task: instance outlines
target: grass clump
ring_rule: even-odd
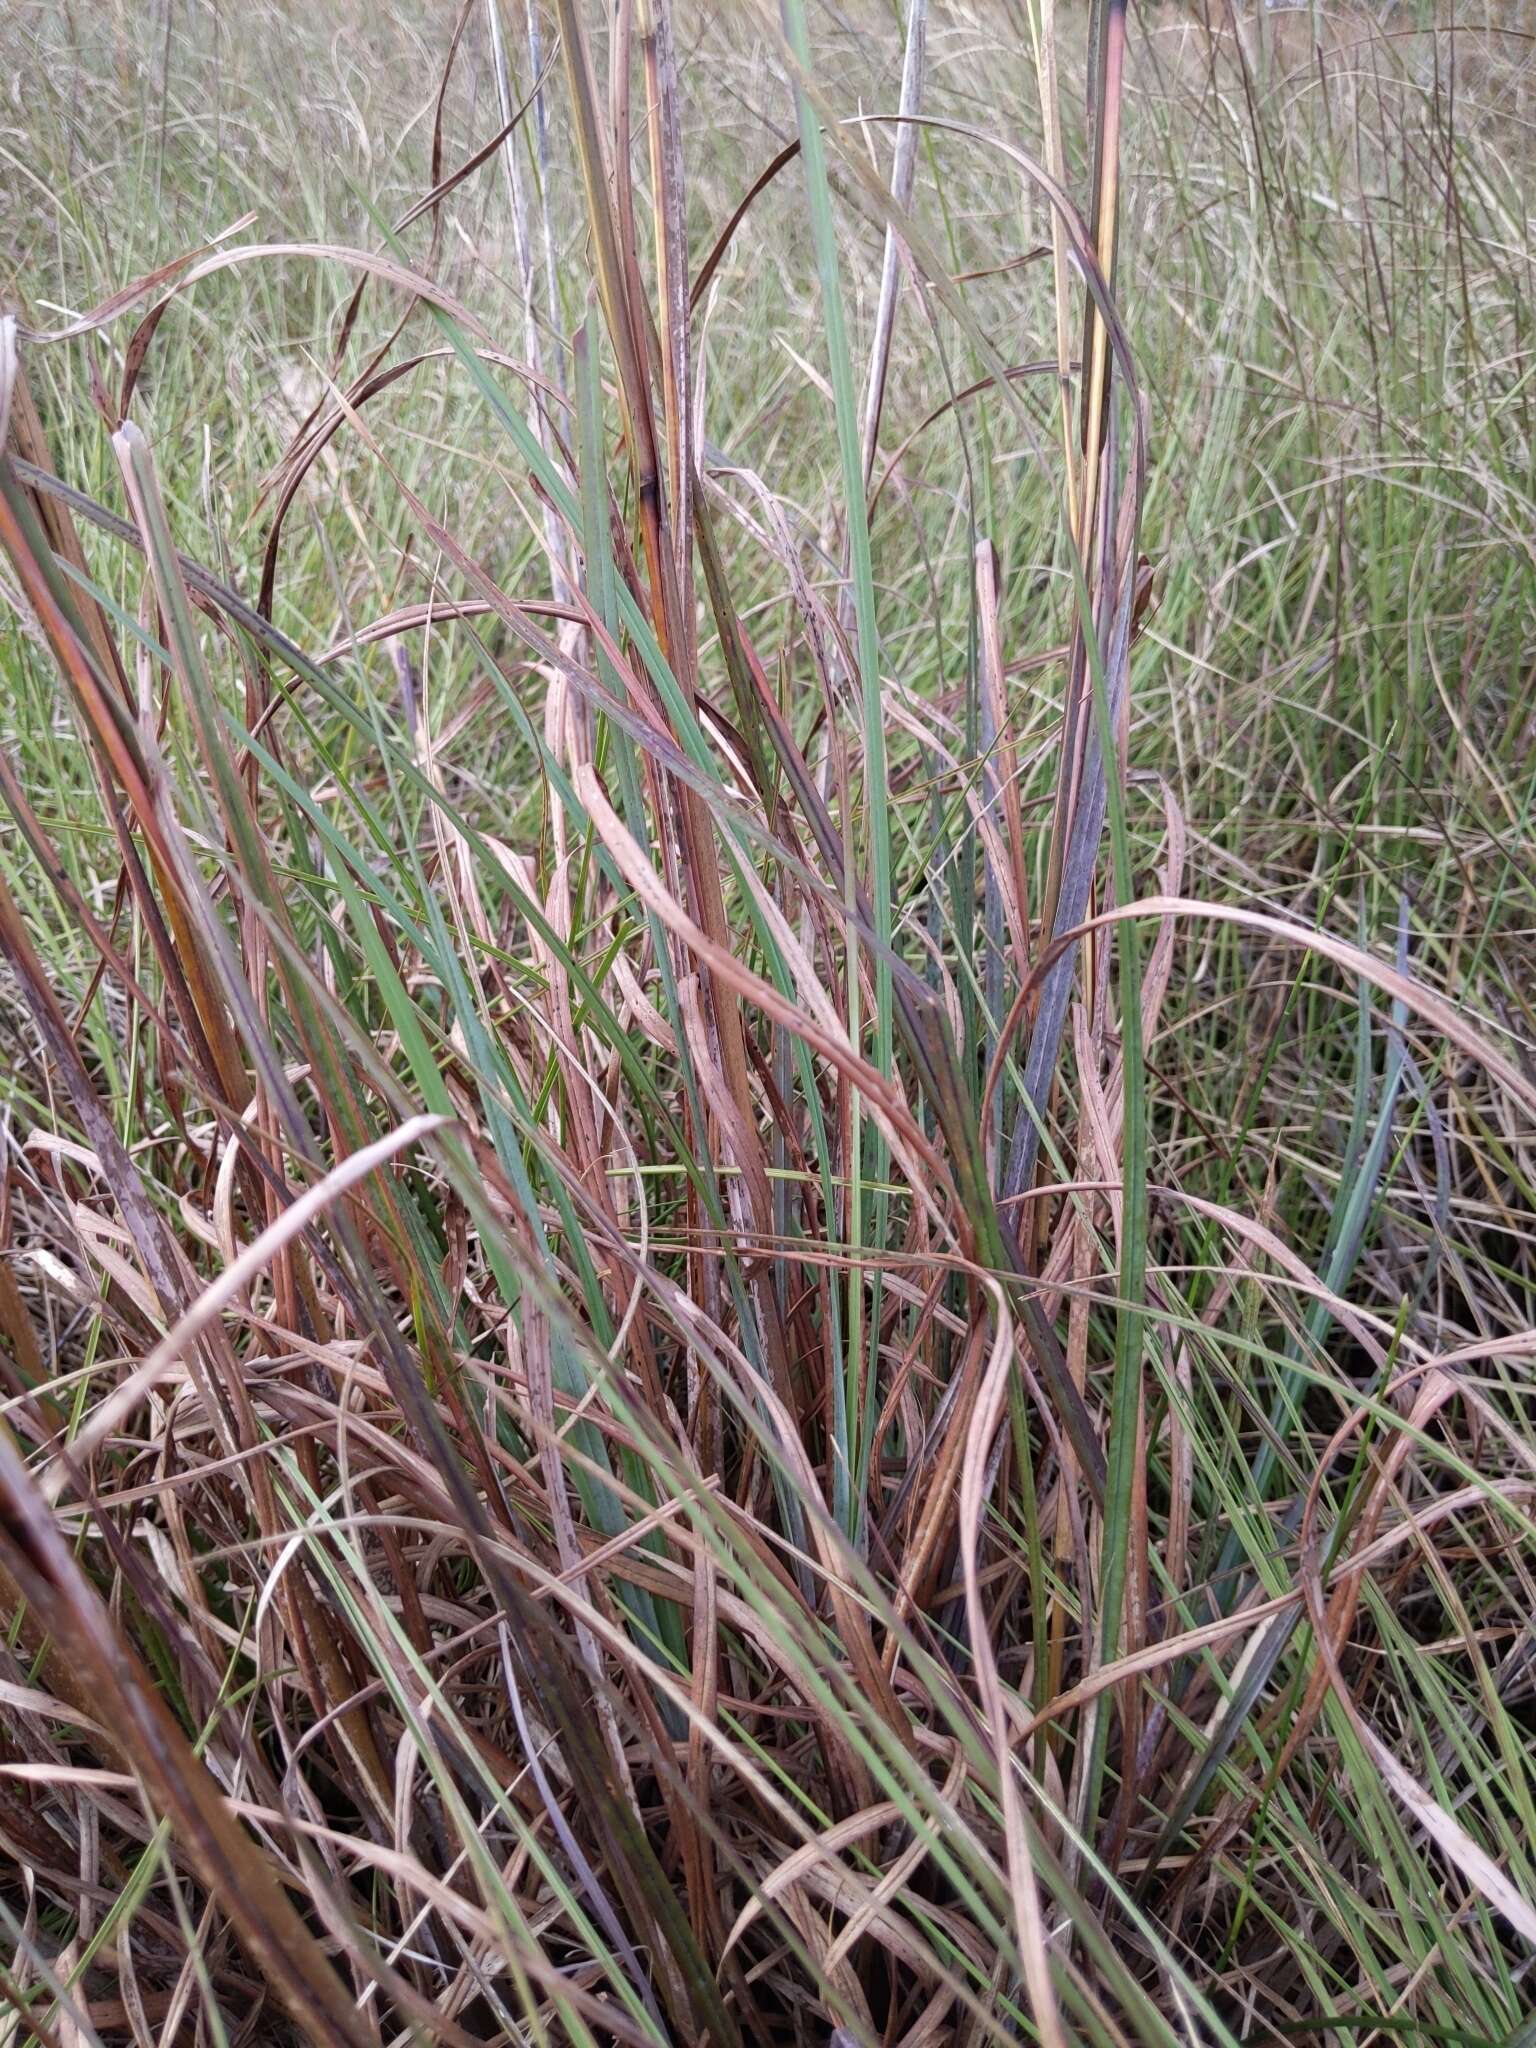
[[[1529,2044],[1536,1778],[1531,1719],[1533,1183],[1530,42],[1517,13],[1145,10],[911,0],[898,9],[557,3],[220,14],[38,3],[2,30],[21,78],[0,360],[0,1017],[8,1048],[0,1225],[0,1909],[6,2042],[1226,2043],[1326,2039]]]

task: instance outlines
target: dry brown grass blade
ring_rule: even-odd
[[[692,521],[686,516],[694,487],[688,359],[689,310],[680,145],[672,106],[676,91],[670,20],[647,6],[644,22],[648,59],[656,87],[652,141],[664,299],[665,461],[651,396],[652,319],[641,286],[627,151],[604,135],[586,27],[573,0],[559,0],[561,34],[604,314],[615,361],[650,591],[651,620],[662,651],[690,705],[697,701],[694,607],[692,600]],[[730,1101],[738,1162],[749,1183],[766,1190],[766,1162],[757,1127],[743,1025],[737,1000],[711,967],[704,980],[714,1041],[705,1064],[722,1070],[716,1101]],[[696,790],[687,784],[676,789],[679,861],[694,910],[716,953],[729,953],[729,938],[720,864],[707,808]],[[790,1348],[773,1274],[759,1267],[748,1276],[762,1344],[778,1395],[792,1406]],[[629,100],[625,11],[611,53],[615,117],[627,133]],[[757,1205],[752,1220],[760,1231],[771,1227],[771,1206]],[[670,833],[663,847],[673,857]]]
[[[677,63],[671,0],[639,0],[638,32],[646,79],[655,247],[658,260],[663,407],[667,453],[667,488],[679,604],[691,627],[693,524],[691,505],[696,465],[693,447],[691,304],[687,265],[687,225]],[[695,659],[691,648],[684,667],[691,673]]]
[[[1361,1406],[1341,1424],[1320,1458],[1306,1494],[1299,1534],[1301,1557],[1300,1579],[1323,1677],[1347,1715],[1355,1733],[1393,1795],[1463,1877],[1513,1926],[1529,1949],[1536,1950],[1536,1905],[1517,1888],[1492,1856],[1471,1837],[1448,1808],[1423,1788],[1366,1718],[1340,1662],[1341,1638],[1353,1613],[1357,1574],[1347,1579],[1336,1609],[1331,1612],[1324,1591],[1324,1539],[1317,1522],[1322,1493],[1333,1456],[1366,1421],[1369,1411]],[[1423,1380],[1407,1419],[1410,1426],[1421,1427],[1456,1393],[1455,1382],[1435,1372],[1426,1379],[1422,1373],[1409,1376]],[[1385,1499],[1385,1483],[1377,1500]]]
[[[854,1083],[882,1124],[894,1151],[911,1159],[913,1184],[931,1193],[945,1191],[950,1179],[947,1164],[918,1126],[897,1082],[887,1082],[854,1047],[828,1005],[819,1017],[801,1010],[727,950],[719,947],[666,892],[644,854],[615,813],[594,770],[585,766],[577,777],[578,790],[631,886],[706,966],[742,992],[783,1027],[795,1032]]]
[[[167,834],[126,706],[115,696],[89,653],[38,549],[8,457],[0,453],[0,544],[11,557],[24,593],[42,627],[61,670],[73,688],[83,723],[98,753],[103,781],[110,774],[125,793],[134,822],[143,833],[164,895],[168,936],[156,907],[147,902],[147,890],[136,886],[136,897],[146,912],[167,981],[214,1094],[226,1102],[242,1099],[246,1091],[243,1066],[182,885],[180,862]],[[123,845],[131,877],[141,877],[132,847]]]
[[[0,455],[11,449],[19,459],[47,474],[54,475],[50,449],[16,345],[16,321],[9,315],[0,321]],[[35,489],[31,495],[38,521],[53,554],[83,579],[86,567],[84,552],[67,503]],[[100,605],[82,595],[85,627],[92,651],[102,674],[113,679],[126,701],[129,695],[128,683],[109,624]]]
[[[450,1121],[442,1116],[424,1115],[412,1118],[364,1150],[342,1158],[325,1177],[294,1198],[270,1226],[240,1252],[186,1308],[139,1367],[120,1381],[72,1442],[72,1456],[87,1462],[95,1448],[117,1433],[203,1330],[211,1326],[229,1305],[238,1300],[275,1257],[347,1191],[401,1151]]]
[[[1086,301],[1080,468],[1068,474],[1076,548],[1085,570],[1095,611],[1092,627],[1081,615],[1075,620],[1061,740],[1061,759],[1040,926],[1049,935],[1057,925],[1091,749],[1093,683],[1085,636],[1089,630],[1099,633],[1104,646],[1115,604],[1115,577],[1124,572],[1123,549],[1116,549],[1116,526],[1108,495],[1113,486],[1109,432],[1113,354],[1106,311],[1092,295]],[[1125,0],[1098,0],[1095,6],[1097,87],[1093,97],[1094,184],[1089,236],[1107,295],[1112,291],[1115,270],[1126,15]],[[1059,212],[1052,212],[1053,245],[1060,277],[1063,224]],[[1101,772],[1118,776],[1119,764],[1103,763]],[[1062,303],[1058,297],[1058,348],[1064,352],[1060,331]]]
[[[172,930],[187,935],[175,958],[184,964],[194,999],[179,1006],[195,1025],[210,1016],[218,1027],[223,1059],[206,1090],[226,1118],[249,1091],[218,988],[224,988],[265,1078],[256,1118],[271,1137],[280,1121],[291,1131],[304,1129],[302,1114],[290,1099],[262,1025],[258,1002],[234,968],[202,894],[202,884],[178,839],[161,772],[140,763],[134,732],[118,718],[88,662],[79,658],[63,609],[56,606],[49,632],[62,663],[73,662],[85,709],[127,789],[135,821],[145,830],[163,886]],[[198,717],[216,783],[227,806],[232,842],[245,853],[248,883],[275,900],[258,833],[245,813],[246,789],[228,770],[229,762],[192,688],[187,661],[201,662],[185,648],[186,591],[162,586],[160,592],[181,658],[181,682]],[[280,1603],[304,1680],[321,1714],[353,1689],[332,1628],[324,1623],[305,1575],[297,1571],[285,1581]],[[174,1249],[141,1199],[136,1176],[122,1157],[108,1150],[103,1162],[165,1315],[175,1314],[191,1290],[190,1276],[179,1270],[168,1292],[166,1278],[176,1264]],[[236,1361],[216,1330],[193,1352],[193,1367],[230,1456],[256,1437],[250,1405]],[[386,1772],[365,1720],[344,1716],[339,1768],[349,1782],[360,1771],[363,1797],[384,1809]],[[242,1469],[262,1527],[276,1546],[281,1524],[267,1467],[259,1460]],[[257,1173],[257,1153],[245,1144],[236,1162],[256,1211],[274,1213],[284,1182],[264,1186]],[[56,1051],[87,1130],[102,1122],[94,1091],[79,1064]],[[158,507],[152,473],[140,465],[129,469],[136,510],[147,536],[151,502]],[[284,1256],[279,1291],[292,1314],[308,1283]],[[23,976],[40,1016],[48,1007],[39,972]],[[33,589],[51,596],[33,558],[18,562]],[[140,885],[136,899],[155,930],[155,902]],[[135,429],[119,436],[132,457]],[[62,1020],[54,1019],[50,1043],[57,1048]],[[273,1102],[287,1107],[281,1120],[273,1112]],[[183,987],[178,966],[172,989]],[[26,942],[18,924],[16,944]]]
[[[450,173],[443,174],[443,126],[449,83],[475,0],[463,0],[444,61],[434,107],[430,190],[395,219],[393,232],[398,236],[424,215],[431,216],[431,239],[422,267],[428,276],[435,271],[441,248],[443,202],[511,139],[542,91],[555,55],[552,51],[527,97],[508,117],[501,129]],[[281,480],[279,500],[269,527],[258,606],[264,617],[271,618],[280,536],[286,513],[304,477],[346,417],[340,408],[321,421],[322,396],[295,429],[287,449],[265,481],[258,502]],[[451,350],[429,351],[402,364],[382,366],[412,317],[414,300],[352,380],[348,398],[357,405],[404,376],[420,362],[453,354]],[[367,274],[358,281],[343,316],[331,356],[330,379],[338,378],[369,280]],[[509,358],[497,357],[559,399],[560,393],[539,375],[537,360],[530,372]]]
[[[50,1433],[62,1428],[64,1419],[53,1398],[46,1392],[47,1370],[35,1328],[15,1278],[9,1248],[0,1243],[0,1356],[0,1376],[6,1383],[9,1394],[30,1406],[42,1427]]]
[[[458,52],[475,0],[462,0],[445,56],[434,106],[430,174],[432,190],[394,224],[397,235],[423,212],[431,213],[432,227],[429,248],[423,267],[431,273],[440,251],[442,224],[439,208],[442,197],[443,130],[445,103]],[[339,375],[369,281],[366,275],[358,280],[340,321],[332,351],[330,376]],[[375,349],[358,382],[383,362],[407,324],[415,307],[409,303],[387,339]],[[275,468],[280,474],[313,427],[320,407],[318,402],[295,429],[288,451]],[[450,188],[477,167],[483,159],[481,154],[447,181]],[[258,495],[258,504],[272,486],[270,474]]]
[[[101,1667],[50,1626],[47,1599],[95,1603],[307,1934],[369,2038],[875,2048],[1242,2040],[1313,2024],[1527,2041],[1526,1987],[1536,1775],[1527,1751],[1536,1457],[1527,1438],[1536,1120],[1522,851],[1528,414],[1519,81],[1479,105],[1503,157],[1447,118],[1449,100],[1499,81],[1482,32],[1425,25],[1341,48],[1337,24],[1253,8],[1209,26],[1034,0],[943,7],[595,0],[453,0],[440,17],[382,6],[328,67],[317,9],[273,13],[259,65],[202,10],[167,12],[155,189],[127,178],[137,94],[72,50],[68,110],[45,88],[1,147],[42,192],[55,125],[69,146],[46,237],[22,228],[32,306],[87,304],[115,241],[74,203],[97,177],[171,250],[189,164],[209,200],[270,175],[307,253],[198,252],[103,302],[98,332],[29,365],[61,466],[90,483],[108,350],[164,462],[121,434],[134,525],[60,479],[0,330],[3,582],[21,626],[1,642],[0,987],[24,1056],[0,1109],[0,1404],[73,1581],[22,1588],[31,1524],[0,1536],[0,1838],[30,1866],[1,1902],[17,2027],[74,2048],[333,2036],[261,1999],[229,1901],[168,1823],[165,1853],[103,1726]],[[413,252],[394,270],[331,261],[334,151],[356,152]],[[263,487],[269,421],[247,382],[319,329],[320,397]],[[1415,890],[1411,976],[1330,935],[1373,931],[1401,874]],[[1164,612],[1131,657],[1151,591],[1138,513],[1150,461]],[[524,360],[468,338],[424,278],[516,340]],[[19,37],[53,52],[59,0],[38,0]],[[197,346],[212,315],[233,374]],[[266,533],[220,531],[250,501]]]
[[[1126,0],[1099,0],[1099,78],[1094,97],[1094,190],[1090,230],[1100,271],[1111,288],[1115,275],[1126,32]],[[1097,307],[1091,303],[1088,308],[1088,339],[1084,354],[1086,369],[1083,394],[1082,487],[1078,511],[1077,542],[1086,560],[1093,550],[1099,473],[1109,408],[1110,336]]]
[[[22,1594],[88,1685],[114,1704],[114,1735],[156,1813],[168,1818],[180,1847],[228,1914],[249,1953],[290,2014],[314,2042],[361,2048],[372,2038],[333,1967],[289,1900],[269,1862],[228,1812],[222,1793],[165,1706],[149,1676],[112,1626],[105,1610],[57,1531],[52,1515],[11,1445],[0,1436],[0,1555]]]
[[[412,296],[438,306],[471,332],[485,337],[484,327],[456,298],[406,265],[373,252],[325,242],[297,242],[244,244],[203,256],[185,266],[173,266],[173,286],[140,321],[126,345],[116,424],[126,417],[147,352],[164,315],[184,291],[202,279],[251,262],[291,258],[330,263],[363,272]],[[104,328],[166,280],[164,272],[154,272],[115,293],[85,313],[55,329],[22,329],[24,337],[32,342],[51,343],[75,339]]]
[[[164,1311],[173,1312],[186,1296],[186,1268],[161,1219],[145,1193],[140,1177],[95,1089],[4,879],[0,876],[0,953],[14,972],[47,1052],[65,1081],[84,1132],[97,1157],[130,1232],[145,1273]]]
[[[739,227],[756,199],[780,173],[799,157],[800,143],[797,137],[776,153],[754,180],[717,235],[706,258],[696,271],[690,295],[692,307],[697,309],[724,258]]]
[[[242,232],[256,220],[255,213],[246,213],[210,241],[180,255],[115,291],[90,311],[55,329],[22,329],[27,338],[42,341],[69,339],[86,333],[106,323],[162,286],[183,275],[192,266],[204,260],[232,236]]]
[[[1003,1417],[1015,1364],[1012,1319],[999,1289],[994,1293],[994,1336],[977,1396],[975,1425],[969,1435],[960,1477],[958,1520],[967,1619],[980,1692],[999,1776],[1012,1910],[1032,2016],[1044,2048],[1069,2048],[1056,1994],[1035,1865],[1034,1828],[1021,1791],[1015,1753],[1015,1732],[1000,1678],[981,1584],[980,1541],[988,1489],[988,1455]]]
[[[66,675],[74,682],[84,722],[102,750],[98,773],[105,778],[112,764],[146,839],[166,896],[164,917],[149,896],[136,850],[128,842],[122,819],[104,778],[102,788],[123,855],[123,874],[144,919],[203,1084],[228,1101],[242,1094],[240,1058],[200,946],[169,847],[153,815],[153,799],[126,707],[131,700],[130,686],[104,609],[78,585],[61,582],[53,558],[85,580],[85,559],[65,488],[45,488],[56,480],[45,436],[14,348],[14,322],[0,322],[0,410],[26,473],[27,491],[17,494],[11,452],[0,442],[0,518],[5,524],[3,543]],[[54,861],[55,883],[70,902],[79,894]],[[41,836],[28,828],[25,798],[12,810],[37,847]],[[8,793],[15,779],[8,762],[3,771]]]
[[[152,1289],[156,1314],[165,1320],[185,1312],[197,1288],[188,1266],[145,1191],[137,1169],[124,1148],[89,1076],[13,902],[0,882],[0,952],[13,966],[49,1055],[68,1085],[70,1098],[126,1225],[141,1268]],[[241,1369],[220,1327],[205,1316],[189,1325],[188,1367],[227,1458],[251,1449],[257,1434],[249,1393]],[[335,1628],[324,1623],[304,1575],[293,1574],[283,1588],[282,1606],[311,1694],[325,1712],[331,1699],[344,1698],[352,1689],[335,1646]],[[255,1459],[238,1467],[260,1524],[275,1551],[282,1528],[267,1464]],[[382,1801],[385,1773],[366,1724],[350,1718],[343,1727],[372,1798]],[[352,1764],[343,1758],[342,1773],[350,1775]],[[70,1474],[83,1468],[72,1460]]]

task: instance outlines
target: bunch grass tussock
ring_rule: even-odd
[[[1101,2044],[1534,2041],[1536,985],[1531,124],[1536,52],[1523,12],[1120,5],[513,0],[315,10],[22,1],[4,18],[6,213],[0,221],[0,1032],[0,2037],[9,2047],[265,2043]]]

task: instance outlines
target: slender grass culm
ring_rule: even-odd
[[[1536,2048],[1536,859],[1534,348],[1536,37],[1523,6],[1173,0],[332,0],[317,9],[23,0],[7,14],[0,319],[0,2048],[651,2044],[651,2048],[1229,2048],[1299,2042]]]

